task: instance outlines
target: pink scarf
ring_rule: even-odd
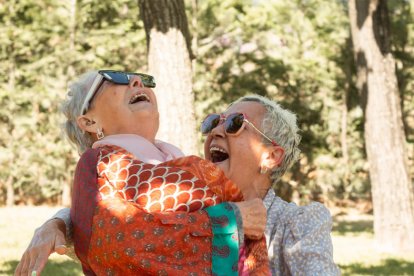
[[[178,148],[171,144],[158,140],[155,141],[155,145],[146,139],[138,135],[132,134],[118,134],[116,135],[112,135],[106,136],[102,139],[95,142],[92,146],[93,149],[106,145],[114,145],[122,148],[133,154],[137,159],[145,163],[153,164],[157,164],[161,163],[184,156],[183,152]]]

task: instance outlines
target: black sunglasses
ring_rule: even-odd
[[[139,76],[142,82],[145,87],[154,88],[156,85],[153,76],[141,73],[128,72],[109,70],[102,70],[98,71],[98,73],[103,76],[105,80],[109,81],[115,84],[126,85],[128,85],[130,80],[132,76]]]
[[[272,143],[275,147],[279,145],[273,140],[266,135],[256,127],[249,121],[244,113],[233,113],[228,115],[218,114],[209,114],[203,121],[201,125],[201,131],[203,135],[207,135],[215,128],[219,125],[221,121],[224,121],[224,130],[226,135],[235,136],[239,135],[245,127],[246,123],[250,126],[267,140]]]
[[[155,82],[154,77],[146,74],[140,73],[126,72],[110,70],[100,70],[93,83],[86,95],[84,102],[81,109],[81,114],[84,115],[87,111],[92,100],[94,96],[99,89],[101,87],[105,80],[120,85],[129,85],[130,80],[133,76],[137,76],[141,79],[142,83],[145,87],[153,88],[156,86]]]

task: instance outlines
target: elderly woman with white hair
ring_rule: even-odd
[[[262,199],[267,212],[265,231],[268,259],[272,275],[338,275],[339,271],[333,260],[330,234],[332,223],[329,211],[319,203],[313,203],[308,206],[299,207],[293,203],[288,203],[279,198],[272,189],[290,166],[300,157],[298,146],[300,139],[295,115],[269,99],[256,95],[243,97],[230,105],[224,113],[208,115],[202,124],[201,131],[207,138],[204,146],[205,158],[213,163],[224,172],[225,176],[234,182],[242,192],[244,200]],[[35,233],[16,270],[16,275],[26,275],[32,271],[40,273],[47,261],[48,255],[53,252],[66,253],[65,242],[70,239],[71,222],[68,209],[63,209],[52,219],[43,224]],[[241,219],[243,226],[240,230],[246,233],[260,233],[260,225],[257,216],[247,213],[241,204]]]
[[[206,129],[209,134],[204,146],[206,159],[210,160],[223,170],[225,174],[239,186],[243,193],[246,200],[254,198],[262,198],[267,211],[267,220],[265,233],[272,275],[340,275],[339,270],[333,260],[333,250],[330,234],[332,223],[329,211],[321,203],[312,203],[307,206],[300,207],[293,203],[289,203],[278,197],[273,189],[289,167],[299,158],[300,151],[298,147],[300,140],[296,118],[294,114],[273,101],[258,95],[244,96],[233,103],[229,107],[221,116],[227,118],[231,118],[241,113],[244,121],[253,122],[245,125],[254,129],[254,125],[262,126],[263,132],[261,143],[265,146],[265,150],[252,141],[254,131],[244,136],[237,131],[225,122]],[[220,151],[218,155],[216,148]],[[274,146],[276,142],[278,146]]]

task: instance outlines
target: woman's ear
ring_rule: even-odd
[[[95,121],[94,121],[90,118],[84,115],[77,117],[77,123],[78,125],[83,131],[91,133],[97,133],[97,125]]]
[[[282,147],[278,146],[274,146],[262,154],[261,163],[261,168],[269,170],[271,170],[278,166],[282,163],[284,156],[284,150]]]

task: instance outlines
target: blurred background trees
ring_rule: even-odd
[[[374,208],[374,231],[377,242],[384,249],[388,251],[400,251],[404,249],[408,249],[414,252],[414,234],[412,230],[414,226],[414,190],[412,181],[409,174],[408,161],[402,117],[400,94],[395,69],[396,65],[391,49],[391,39],[388,6],[386,0],[349,0],[349,12],[354,54],[357,71],[356,83],[361,96],[361,103],[364,114],[364,135],[372,189],[372,196]]]
[[[0,204],[21,204],[66,203],[68,196],[68,188],[78,155],[61,134],[59,126],[63,119],[59,111],[59,104],[65,96],[67,84],[75,76],[94,68],[108,68],[157,73],[158,97],[172,99],[171,105],[160,110],[180,121],[180,112],[191,114],[194,107],[196,117],[186,123],[188,135],[181,135],[178,144],[191,147],[191,141],[198,140],[198,150],[189,153],[201,154],[202,137],[194,130],[206,114],[222,110],[228,103],[245,94],[256,93],[270,97],[298,114],[302,136],[302,158],[279,185],[278,194],[286,199],[301,203],[316,199],[330,206],[355,206],[367,212],[372,211],[370,168],[366,153],[366,129],[364,99],[360,86],[348,11],[348,1],[314,0],[266,0],[141,1],[123,0],[116,1],[76,0],[66,1],[0,0],[0,104]],[[395,72],[400,100],[401,118],[404,131],[399,143],[404,144],[408,162],[407,185],[413,185],[414,129],[414,0],[396,0],[388,2],[389,32],[388,49],[395,61]],[[167,1],[178,13],[176,18],[170,18],[171,14],[161,12]],[[192,67],[185,69],[188,75],[192,74],[192,87],[179,71],[191,61]],[[176,90],[185,89],[186,96],[168,92],[169,85]],[[180,50],[175,57],[163,55],[167,50],[174,55],[173,48]],[[162,134],[164,139],[174,141],[175,137]],[[380,142],[374,151],[385,150]],[[173,28],[175,38],[167,37]],[[172,69],[180,62],[179,69]],[[161,48],[162,44],[171,47]]]

